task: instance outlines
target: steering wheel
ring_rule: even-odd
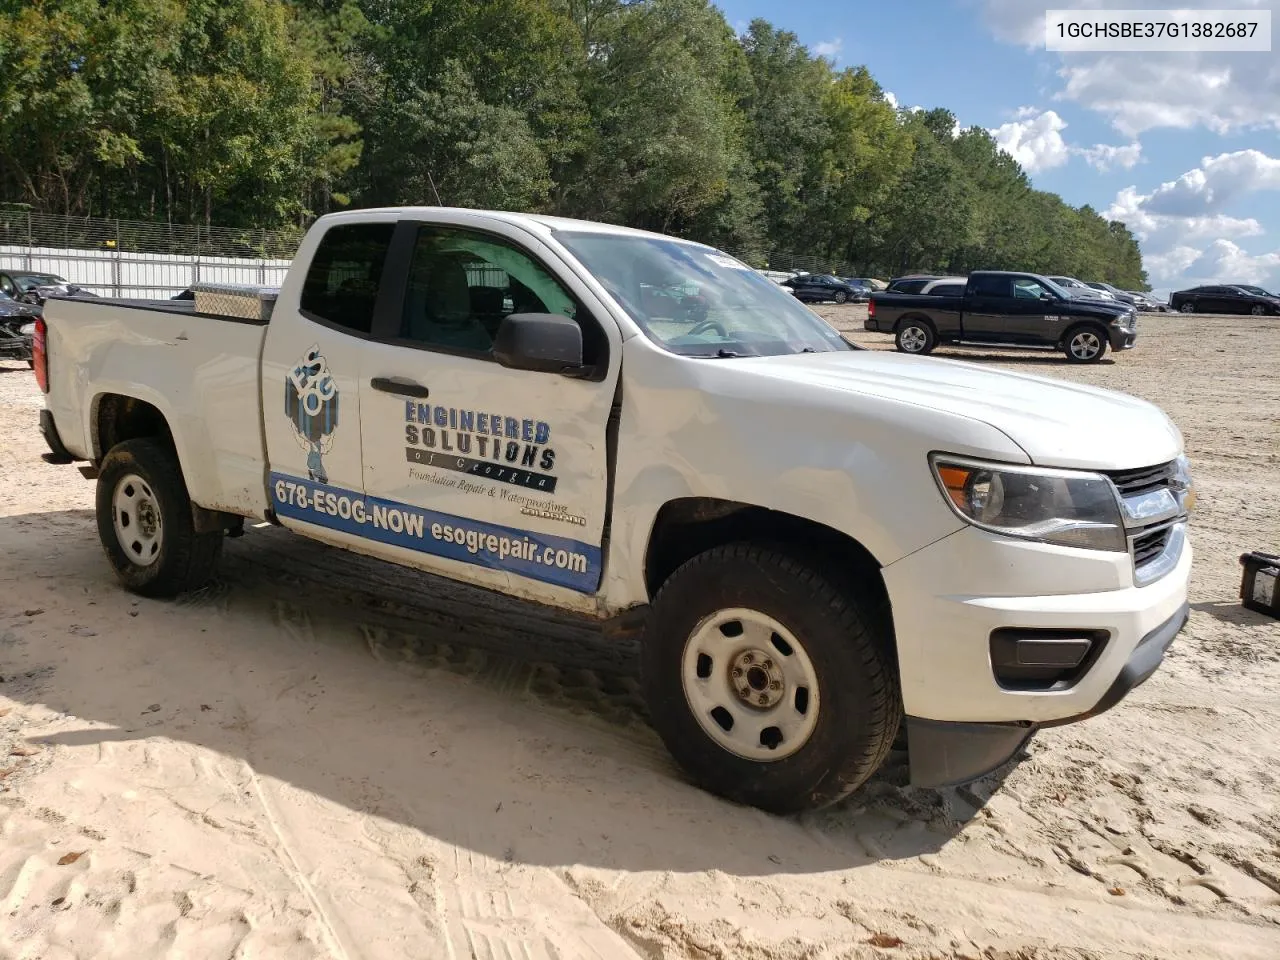
[[[715,320],[705,320],[690,328],[687,332],[686,336],[696,336],[705,331],[713,329],[724,339],[728,339],[727,332],[720,322]]]

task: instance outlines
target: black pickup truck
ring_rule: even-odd
[[[1027,273],[983,271],[970,274],[961,293],[950,295],[923,295],[877,292],[871,295],[865,328],[869,331],[895,334],[897,350],[912,354],[927,354],[940,344],[987,347],[1002,345],[1062,350],[1071,362],[1088,363],[1100,360],[1109,346],[1114,350],[1131,349],[1136,339],[1136,311],[1131,305],[1112,301],[1075,299],[1046,277]]]

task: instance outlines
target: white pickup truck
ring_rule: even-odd
[[[530,215],[441,208],[360,210],[322,217],[310,228],[279,291],[196,287],[193,302],[50,299],[34,339],[34,368],[46,396],[40,424],[54,462],[88,461],[80,470],[97,481],[98,532],[110,563],[129,590],[162,597],[199,587],[214,575],[224,536],[242,534],[244,518],[275,523],[313,539],[493,590],[641,634],[643,684],[653,722],[672,754],[707,790],[776,812],[821,807],[849,794],[878,769],[905,722],[912,783],[933,787],[975,779],[1010,759],[1036,730],[1108,710],[1156,669],[1188,615],[1190,477],[1179,430],[1158,407],[1121,394],[957,362],[859,349],[759,272],[706,245],[613,226]]]

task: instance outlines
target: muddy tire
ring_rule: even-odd
[[[109,562],[124,585],[131,591],[149,597],[171,597],[203,586],[212,578],[222,551],[223,532],[196,533],[194,529],[191,503],[178,461],[171,449],[157,440],[145,438],[123,442],[110,449],[100,465],[96,491],[96,509],[98,532]]]
[[[783,550],[743,543],[717,547],[688,561],[666,580],[656,598],[641,653],[644,690],[652,722],[672,755],[696,784],[717,795],[778,814],[829,806],[859,787],[881,766],[894,741],[902,719],[901,695],[892,656],[892,627],[885,604],[821,574],[814,567]]]

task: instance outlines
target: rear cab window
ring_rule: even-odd
[[[308,319],[343,330],[366,336],[371,334],[375,307],[381,283],[383,269],[395,227],[393,222],[379,223],[339,224],[328,230],[321,239],[307,272],[300,301],[300,311]]]

